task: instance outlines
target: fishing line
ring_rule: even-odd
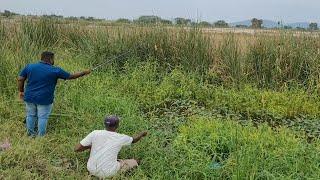
[[[133,50],[129,50],[123,53],[118,56],[116,56],[112,58],[108,58],[104,60],[105,61],[101,63],[92,68],[91,67],[91,71],[94,71],[105,65],[110,63],[112,61],[119,58],[129,54],[129,53],[134,52]],[[141,49],[135,49],[135,51],[139,52],[143,52],[143,50]]]
[[[119,58],[124,56],[132,52],[130,49],[129,51],[127,51],[123,53],[118,56],[112,58],[108,58],[104,60],[104,62],[97,65],[90,70],[93,71],[94,71],[105,65],[110,63],[112,61]]]

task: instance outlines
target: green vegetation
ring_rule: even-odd
[[[220,20],[216,22],[215,21],[214,26],[217,27],[221,28],[225,28],[229,27],[228,23],[223,20]]]
[[[117,19],[116,22],[119,23],[123,23],[128,24],[132,23],[129,19],[121,18],[119,19]]]
[[[318,29],[318,24],[316,23],[310,23],[309,25],[309,29],[312,30],[318,30],[319,28]]]
[[[4,10],[4,12],[0,12],[0,16],[3,16],[7,18],[12,17],[18,15],[19,15],[19,14],[12,12],[8,10]]]
[[[253,18],[251,21],[252,25],[250,26],[255,29],[261,29],[262,28],[263,20],[261,19]]]
[[[134,22],[141,25],[142,24],[171,24],[173,23],[169,20],[163,19],[157,16],[141,16],[136,20]]]
[[[267,126],[261,126],[257,129],[251,125],[245,126],[241,126],[231,121],[193,118],[189,125],[182,127],[178,136],[174,142],[174,146],[179,153],[181,158],[186,158],[190,160],[182,163],[180,161],[175,168],[183,170],[180,176],[194,177],[194,179],[208,179],[212,178],[227,179],[297,179],[311,178],[316,179],[320,178],[318,161],[320,161],[319,146],[312,145],[308,145],[306,141],[295,137],[286,129],[279,129],[279,132],[275,132]],[[222,168],[215,169],[207,165],[213,162],[222,163]]]
[[[89,27],[79,24],[65,25],[58,20],[50,18],[33,20],[23,19],[15,25],[0,23],[0,107],[0,141],[8,137],[13,145],[10,150],[0,153],[0,178],[17,179],[85,179],[89,178],[86,168],[88,153],[80,154],[73,153],[73,146],[94,129],[103,129],[103,117],[110,114],[116,114],[122,117],[121,133],[132,134],[147,129],[150,135],[137,144],[122,151],[119,158],[138,158],[142,160],[141,166],[131,173],[119,175],[115,179],[302,179],[319,179],[320,143],[319,139],[320,129],[320,90],[320,44],[319,38],[308,36],[295,36],[283,33],[254,36],[230,34],[216,34],[203,32],[199,29],[193,29],[157,27]],[[53,113],[49,120],[48,135],[41,139],[31,139],[26,136],[23,122],[24,116],[24,104],[17,100],[16,79],[18,72],[25,64],[37,61],[39,54],[44,50],[53,50],[56,54],[56,64],[69,71],[75,71],[93,66],[104,61],[128,51],[123,57],[117,58],[105,67],[82,79],[68,82],[59,82],[56,93],[56,99]]]

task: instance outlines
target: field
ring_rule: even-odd
[[[318,35],[301,34],[297,36],[292,32],[278,31],[271,35],[267,33],[254,34],[209,32],[200,28],[187,29],[156,26],[144,27],[106,26],[89,27],[78,23],[64,24],[59,21],[47,19],[22,19],[17,23],[0,22],[0,142],[6,138],[10,139],[12,145],[11,150],[0,152],[0,179],[93,179],[86,170],[86,163],[89,152],[78,154],[73,152],[73,147],[92,130],[103,129],[103,119],[106,115],[115,114],[122,118],[120,132],[131,135],[146,129],[150,134],[138,143],[121,151],[120,158],[139,158],[142,162],[139,168],[129,173],[119,175],[113,179],[320,179],[320,39]],[[57,88],[53,113],[49,120],[48,135],[44,138],[28,138],[24,126],[24,103],[18,100],[16,79],[20,70],[28,63],[37,62],[40,53],[45,50],[56,52],[56,64],[68,71],[73,72],[93,67],[109,58],[124,54],[88,76],[74,81],[59,81]]]

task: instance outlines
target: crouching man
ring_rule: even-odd
[[[138,142],[141,138],[147,135],[147,132],[142,132],[137,135],[133,137],[117,133],[117,129],[119,126],[119,118],[115,116],[111,116],[106,118],[104,123],[106,130],[96,130],[92,132],[79,143],[75,148],[75,152],[80,152],[85,150],[90,149],[90,156],[87,164],[87,168],[91,175],[96,176],[100,178],[104,178],[114,176],[118,172],[124,172],[129,170],[138,166],[138,162],[134,159],[120,160],[117,159],[118,154],[122,147]]]

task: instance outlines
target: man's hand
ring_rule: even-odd
[[[24,99],[24,92],[19,92],[19,99],[23,101]]]
[[[19,95],[19,99],[23,100],[24,98],[24,84],[26,80],[26,77],[19,76],[18,79],[18,87]]]
[[[133,139],[132,143],[134,143],[138,142],[141,138],[146,136],[148,134],[147,131],[142,131],[144,132],[141,132],[137,135],[133,137]]]
[[[91,149],[91,146],[82,146],[80,143],[76,145],[74,149],[75,152],[80,152],[84,151],[88,149]]]
[[[143,131],[142,133],[141,131],[141,136],[144,137],[149,133],[147,131]]]
[[[93,71],[90,69],[86,69],[88,70],[83,71],[85,75],[87,75],[91,73]]]
[[[80,72],[72,74],[70,76],[68,79],[70,80],[79,78],[80,77],[90,74],[92,70],[90,69]]]
[[[22,100],[24,99],[24,92],[19,92],[19,99]]]

